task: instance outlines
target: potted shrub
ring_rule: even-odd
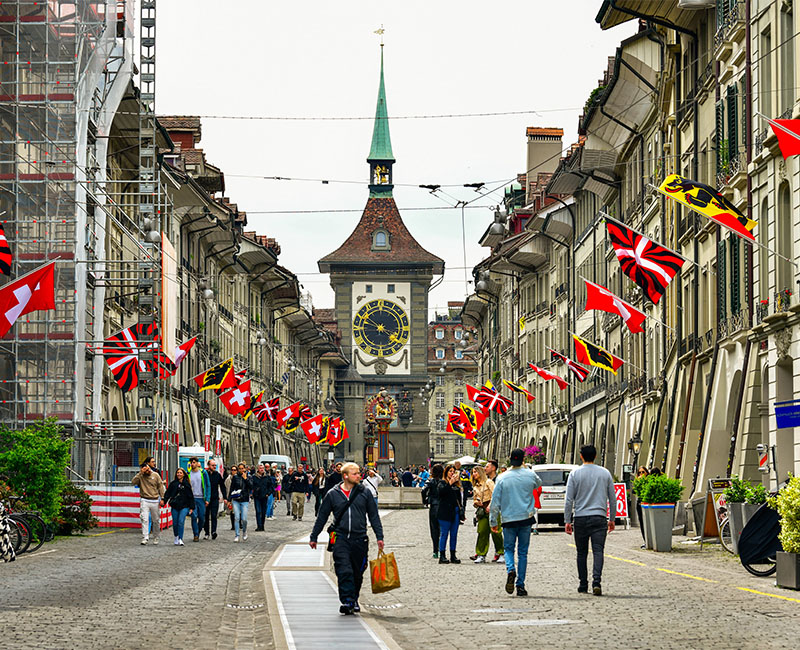
[[[734,553],[738,553],[738,540],[745,523],[744,520],[743,508],[746,500],[749,483],[742,480],[736,475],[731,476],[731,486],[725,489],[723,494],[725,498],[729,516],[732,544]]]
[[[779,537],[783,550],[778,552],[776,556],[776,584],[781,587],[800,590],[800,477],[790,476],[790,480],[785,488],[781,490],[775,498],[770,500],[770,504],[777,509],[780,522],[780,530]]]
[[[653,550],[660,552],[672,551],[672,531],[676,504],[680,499],[684,488],[679,479],[673,479],[663,475],[658,475],[644,482],[641,489],[642,509],[646,527],[645,532],[651,534],[650,540]]]
[[[643,493],[645,484],[654,478],[654,476],[646,475],[645,476],[637,477],[633,482],[631,490],[640,504],[643,503],[642,493]],[[652,531],[650,531],[646,525],[646,520],[644,516],[644,511],[642,511],[642,517],[638,524],[644,532],[645,546],[648,550],[653,548]],[[631,504],[635,507],[635,504]]]

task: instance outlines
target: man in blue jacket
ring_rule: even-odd
[[[489,515],[491,530],[495,533],[499,532],[499,521],[502,516],[504,551],[507,574],[505,589],[508,594],[513,594],[516,585],[517,596],[528,596],[525,586],[528,552],[532,526],[534,522],[535,510],[533,491],[542,485],[542,481],[534,471],[522,467],[524,451],[518,448],[511,452],[509,470],[497,478],[492,496]],[[515,569],[515,547],[517,551],[517,563]]]
[[[189,477],[195,504],[194,508],[191,512],[192,529],[194,537],[192,541],[197,542],[200,540],[200,532],[203,527],[205,518],[205,510],[209,503],[211,495],[209,475],[203,469],[197,456],[190,459],[190,466]]]

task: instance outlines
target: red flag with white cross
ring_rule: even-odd
[[[321,413],[311,418],[307,419],[300,423],[300,426],[307,439],[310,444],[317,444],[323,435],[324,431],[324,417]]]
[[[220,400],[227,409],[233,415],[243,414],[248,408],[250,404],[251,388],[250,380],[247,381],[233,388],[220,396]]]
[[[299,417],[299,413],[301,402],[298,401],[279,411],[276,416],[276,422],[278,427],[282,429],[290,419]]]
[[[37,310],[46,310],[55,309],[54,284],[54,276],[55,262],[51,262],[3,286],[0,290],[0,337],[4,336],[21,316]]]

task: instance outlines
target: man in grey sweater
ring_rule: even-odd
[[[602,595],[601,581],[604,558],[604,547],[607,533],[615,529],[615,519],[613,514],[609,518],[607,513],[616,513],[616,501],[612,476],[608,470],[594,464],[597,451],[593,445],[585,445],[579,450],[583,465],[570,473],[567,484],[564,515],[565,519],[565,532],[571,535],[574,531],[577,554],[577,562],[579,582],[578,593],[588,593],[588,580],[587,563],[589,542],[591,539],[593,558],[593,573],[592,580],[593,594],[597,596]]]

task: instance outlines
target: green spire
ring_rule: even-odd
[[[383,44],[381,44],[381,67],[379,91],[371,147],[368,158],[368,162],[377,161],[390,161],[394,162],[389,129],[387,105],[386,101],[384,81],[383,50]]]

